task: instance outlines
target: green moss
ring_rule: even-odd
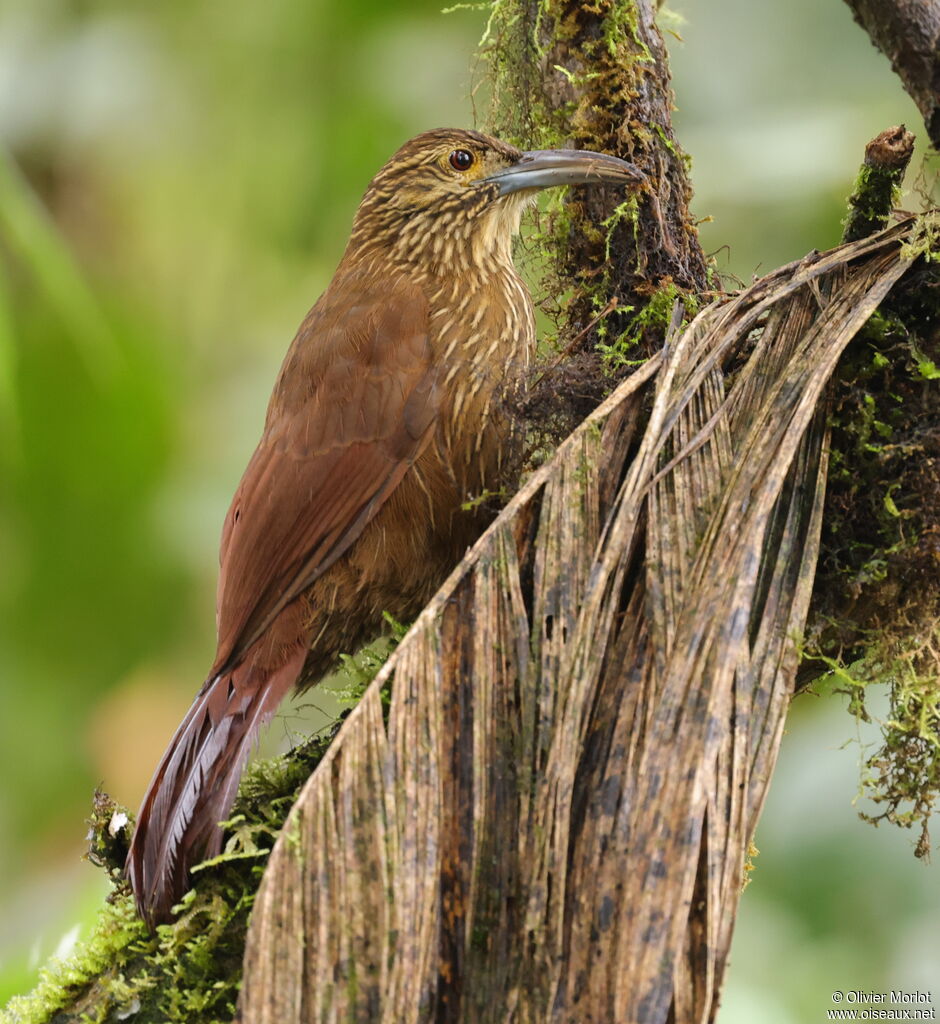
[[[917,542],[924,510],[912,492],[925,482],[917,479],[917,463],[926,452],[924,439],[912,433],[914,418],[911,410],[940,406],[936,384],[929,371],[932,358],[898,318],[884,311],[874,316],[843,361],[836,409],[831,417],[834,441],[830,473],[830,498],[827,525],[831,540],[824,553],[831,567],[848,574],[864,571],[869,577],[872,559],[883,561]],[[905,471],[905,478],[897,479],[896,472]]]
[[[863,238],[886,227],[891,211],[899,202],[904,169],[879,167],[862,164],[852,192],[847,201],[848,212],[844,222],[843,240],[847,242]]]
[[[876,722],[881,734],[881,747],[864,761],[859,795],[874,804],[875,812],[860,811],[862,819],[877,826],[882,820],[907,829],[918,828],[921,834],[914,850],[922,857],[929,851],[928,822],[940,797],[940,643],[940,620],[921,624],[909,619],[889,630],[870,630],[867,647],[861,657],[847,665],[838,659],[822,657],[829,670],[819,687],[847,697],[849,713],[865,722]],[[872,692],[884,688],[888,689],[890,710],[887,717],[879,720],[871,709]]]
[[[63,1024],[82,1021],[105,1022],[126,1014],[138,1024],[229,1024],[235,1013],[248,918],[263,867],[297,794],[328,747],[332,733],[312,740],[283,757],[255,762],[246,771],[227,830],[224,852],[195,869],[193,890],[184,897],[177,919],[151,936],[137,916],[132,897],[124,883],[118,883],[89,936],[68,959],[44,968],[39,984],[29,995],[14,998],[0,1016],[2,1024]],[[125,850],[106,831],[119,809],[98,794],[93,822],[92,859],[117,879]]]
[[[640,123],[631,111],[654,59],[638,28],[636,7],[632,0],[599,0],[589,5],[571,5],[555,0],[495,0],[479,51],[488,66],[494,94],[487,126],[497,134],[525,148],[546,148],[572,143],[580,147],[616,152],[643,163],[664,166],[683,156],[666,125]],[[611,329],[621,335],[629,328],[628,312],[638,311],[664,282],[647,273],[645,247],[655,199],[631,196],[600,222],[590,197],[574,189],[566,194],[554,193],[528,238],[527,251],[539,253],[538,261],[527,260],[541,278],[535,292],[549,297],[542,308],[556,326],[562,349],[617,294],[620,307],[608,324],[591,334],[588,344],[603,340]]]
[[[901,249],[902,258],[913,261],[919,257],[923,257],[928,262],[934,263],[940,261],[940,211],[931,210],[918,217],[911,238]]]
[[[634,365],[640,341],[649,333],[659,338],[664,337],[668,328],[676,301],[681,301],[685,308],[684,321],[692,320],[698,309],[698,301],[696,296],[688,294],[672,282],[667,282],[664,286],[652,293],[646,305],[629,319],[628,326],[609,342],[599,342],[598,348],[609,371],[614,373],[619,367]]]
[[[607,228],[604,240],[605,248],[605,261],[609,263],[611,256],[611,247],[613,243],[615,229],[622,225],[626,225],[635,241],[639,230],[639,209],[637,196],[633,195],[615,208],[609,217],[602,221],[602,227]]]
[[[410,626],[399,622],[386,611],[382,615],[389,629],[388,634],[365,646],[353,655],[340,654],[341,670],[323,685],[343,703],[351,707],[357,704],[366,690],[407,632]],[[383,704],[387,707],[390,699],[390,684],[386,684],[382,693]]]
[[[826,685],[847,697],[850,714],[871,722],[873,686],[889,694],[889,712],[879,724],[882,744],[866,761],[860,789],[877,810],[862,815],[866,820],[922,829],[918,850],[925,850],[927,823],[940,791],[940,598],[936,585],[940,556],[940,382],[931,370],[940,360],[940,339],[932,333],[921,335],[909,325],[932,321],[923,315],[923,304],[940,286],[937,268],[927,257],[937,243],[929,216],[918,231],[917,266],[911,269],[904,286],[874,315],[844,356],[832,396],[830,422],[832,433],[829,485],[813,614],[815,624],[810,656],[825,668]]]
[[[470,498],[460,505],[460,509],[465,512],[469,512],[477,510],[491,503],[496,502],[500,508],[508,500],[509,496],[503,489],[497,490],[484,489],[481,493]]]
[[[59,1011],[72,1001],[74,993],[83,989],[98,975],[107,969],[131,947],[146,940],[144,925],[137,918],[129,899],[118,899],[102,911],[90,936],[73,955],[62,961],[53,961],[41,971],[39,983],[33,991],[26,996],[14,997],[0,1015],[3,1024],[41,1024],[54,1019]],[[120,997],[120,1005],[129,1006],[134,999],[123,987],[123,980],[118,976],[115,991]]]

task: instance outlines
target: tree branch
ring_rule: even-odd
[[[709,289],[707,264],[688,208],[692,192],[684,154],[673,132],[671,114],[674,104],[667,53],[652,0],[599,0],[591,4],[557,0],[510,0],[495,6],[490,54],[496,72],[491,126],[496,133],[528,145],[566,145],[609,152],[635,163],[649,177],[650,189],[615,208],[609,189],[591,189],[571,193],[554,221],[548,251],[554,253],[554,280],[544,289],[548,295],[571,294],[563,313],[568,341],[582,330],[616,296],[617,309],[585,338],[585,349],[629,331],[631,341],[640,342],[631,359],[655,350],[661,343],[675,295],[696,296]],[[636,319],[658,293],[664,294],[654,328],[646,337]]]
[[[874,44],[888,59],[923,116],[929,137],[934,148],[940,148],[940,2],[936,0],[846,0],[856,20],[866,31]]]

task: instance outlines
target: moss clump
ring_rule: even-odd
[[[908,635],[883,642],[872,649],[860,669],[889,684],[891,714],[881,725],[882,745],[878,752],[866,760],[861,791],[879,808],[876,814],[862,813],[863,819],[877,825],[882,820],[905,828],[920,827],[920,837],[914,851],[921,857],[929,855],[928,822],[940,795],[940,641],[940,622],[910,625]]]
[[[29,995],[14,998],[0,1016],[2,1024],[66,1024],[131,1019],[137,1024],[228,1024],[235,1014],[249,913],[267,857],[299,790],[324,754],[336,730],[312,740],[283,757],[257,762],[248,767],[228,827],[224,853],[196,869],[193,890],[184,897],[177,920],[150,935],[136,914],[132,896],[124,883],[119,883],[101,912],[91,935],[68,960],[45,967],[38,985]],[[115,878],[119,876],[127,839],[117,842],[107,826],[123,813],[98,793],[93,818],[91,859]]]
[[[924,621],[922,617],[908,618],[903,611],[886,629],[870,632],[868,645],[861,657],[853,662],[822,657],[829,669],[822,687],[847,697],[849,713],[865,722],[877,721],[882,743],[864,762],[859,795],[874,804],[875,812],[860,811],[860,818],[876,826],[883,820],[903,828],[920,830],[914,853],[921,858],[930,855],[929,820],[940,797],[940,620]],[[872,689],[887,687],[890,707],[888,717],[878,720],[870,709]],[[915,605],[907,611],[919,612]]]
[[[927,822],[940,793],[940,457],[940,337],[933,312],[940,299],[940,268],[921,252],[918,263],[845,354],[832,396],[830,477],[809,649],[838,691],[848,696],[850,713],[869,721],[871,686],[886,687],[891,709],[881,725],[882,745],[866,762],[861,788],[880,810],[862,817],[871,822],[889,821],[904,827],[920,826],[924,850]],[[919,237],[936,250],[936,239],[929,216]]]
[[[931,210],[918,217],[910,239],[902,249],[901,254],[904,259],[913,260],[922,258],[929,263],[935,263],[940,262],[940,211]]]
[[[323,684],[338,699],[350,708],[356,705],[407,632],[411,625],[398,622],[389,612],[384,612],[383,617],[388,628],[388,634],[363,647],[355,655],[340,654],[340,671],[330,680]],[[382,690],[383,707],[388,707],[391,693],[390,682]],[[481,503],[490,500],[490,494],[480,498]]]
[[[607,325],[603,325],[598,332],[599,336],[598,347],[608,371],[614,373],[620,368],[636,365],[638,352],[645,351],[655,338],[663,339],[671,321],[676,302],[681,302],[685,308],[684,322],[691,320],[699,310],[699,300],[678,287],[674,282],[668,280],[651,294],[646,305],[627,320],[628,327],[611,338]]]
[[[900,595],[912,585],[927,592],[937,570],[937,540],[940,533],[940,493],[937,489],[940,470],[940,381],[932,371],[940,357],[940,337],[923,338],[909,331],[904,322],[887,309],[871,319],[842,365],[831,417],[833,437],[827,517],[821,572],[842,577],[854,602],[878,608],[880,617],[897,608]]]
[[[75,954],[62,961],[54,961],[42,969],[39,982],[34,990],[26,996],[14,997],[0,1015],[3,1024],[43,1024],[48,1021],[80,1020],[80,1011],[71,1016],[65,1012],[65,1007],[73,1005],[77,995],[97,986],[99,976],[111,970],[113,964],[127,956],[129,950],[147,941],[144,926],[137,917],[130,900],[124,896],[103,909],[92,933]],[[115,1007],[133,1006],[133,996],[125,1002],[125,992],[117,993],[124,979],[115,976],[115,998],[109,1005]]]
[[[0,1015],[0,1024],[96,1024],[128,1018],[139,1024],[229,1024],[235,1016],[249,916],[267,858],[301,789],[327,750],[340,725],[337,721],[330,729],[300,745],[285,756],[250,763],[244,775],[230,818],[225,824],[226,837],[222,853],[193,869],[193,889],[182,899],[176,920],[150,934],[138,916],[122,872],[129,843],[130,816],[103,793],[96,792],[89,834],[89,860],[106,871],[115,886],[89,938],[65,961],[48,965],[33,993],[13,999]],[[351,707],[357,702],[409,628],[385,613],[390,634],[350,655],[343,655],[333,691]],[[382,693],[387,707],[390,685]]]
[[[861,168],[848,202],[849,212],[844,222],[844,241],[856,241],[887,227],[891,209],[898,204],[901,193],[901,177],[894,168],[874,167],[864,164]]]

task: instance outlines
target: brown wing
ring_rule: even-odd
[[[347,276],[335,281],[302,325],[287,356],[269,406],[265,432],[234,497],[223,531],[217,607],[219,645],[212,675],[231,669],[285,606],[322,574],[357,538],[429,442],[439,409],[439,392],[431,359],[426,301],[418,291],[399,282],[375,282]]]

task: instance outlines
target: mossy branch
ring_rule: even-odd
[[[584,351],[628,333],[638,342],[634,357],[646,356],[661,345],[669,319],[647,317],[634,327],[652,297],[662,290],[697,296],[709,289],[709,271],[689,209],[691,195],[688,162],[672,129],[673,100],[665,44],[656,22],[656,5],[650,0],[602,0],[589,4],[549,0],[495,0],[482,51],[489,62],[494,83],[489,128],[525,146],[572,146],[610,152],[634,163],[647,175],[650,187],[621,207],[606,189],[573,192],[542,218],[540,235],[533,243],[550,260],[541,291],[554,299],[563,345],[579,334],[614,297],[618,309],[604,321],[603,331],[588,330],[580,346]]]
[[[848,199],[849,211],[844,224],[843,242],[851,242],[867,236],[887,226],[890,216],[899,199],[902,182],[913,151],[915,138],[903,125],[887,129],[866,145],[865,156],[853,191]]]
[[[242,977],[242,960],[250,911],[266,860],[301,786],[322,758],[336,730],[302,744],[288,756],[252,763],[243,779],[227,830],[224,853],[197,869],[194,888],[184,897],[178,919],[150,934],[136,913],[133,898],[122,876],[130,825],[127,813],[101,793],[96,794],[89,835],[89,859],[108,872],[115,886],[90,935],[66,961],[51,963],[42,973],[39,984],[29,995],[13,999],[0,1016],[4,1024],[97,1024],[126,1019],[138,1024],[216,1024],[233,1020]]]
[[[889,714],[878,724],[882,734],[881,748],[866,758],[860,788],[877,810],[860,814],[873,824],[884,821],[921,831],[915,850],[921,857],[929,851],[928,822],[940,796],[940,718],[936,709],[940,687],[940,385],[940,339],[935,326],[940,305],[940,221],[935,210],[918,217],[900,255],[913,264],[904,282],[875,314],[844,355],[830,392],[832,451],[825,526],[803,670],[804,677],[824,676],[821,685],[845,696],[850,714],[872,722],[871,689],[889,694]],[[886,225],[897,203],[901,181],[913,149],[914,137],[901,126],[883,132],[868,144],[845,222],[845,240],[865,238]]]

